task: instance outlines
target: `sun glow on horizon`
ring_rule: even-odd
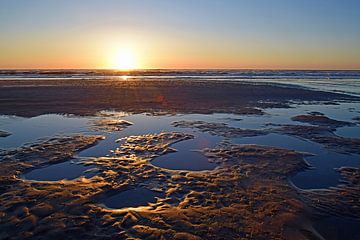
[[[111,56],[108,64],[110,68],[123,71],[132,70],[137,69],[141,67],[139,63],[138,56],[138,54],[130,48],[124,48],[126,47],[119,49],[111,51]]]

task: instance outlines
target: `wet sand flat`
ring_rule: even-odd
[[[285,85],[255,84],[243,82],[191,80],[143,80],[139,79],[117,80],[47,80],[35,79],[33,80],[0,80],[0,114],[14,115],[30,117],[48,113],[65,113],[81,115],[91,115],[101,110],[110,109],[121,111],[135,112],[200,113],[226,112],[242,114],[259,114],[263,112],[258,108],[275,107],[287,107],[291,101],[314,101],[331,102],[345,100],[359,101],[359,98],[340,94],[290,87]]]

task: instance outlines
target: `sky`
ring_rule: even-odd
[[[17,68],[48,68],[52,69],[79,68],[83,69],[98,68],[171,68],[182,69],[219,68],[298,69],[360,69],[360,0],[303,0],[299,1],[283,0],[63,0],[0,0],[0,69]]]

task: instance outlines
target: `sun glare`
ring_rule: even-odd
[[[138,61],[136,55],[132,50],[128,49],[122,49],[118,51],[116,51],[114,52],[113,57],[111,61],[112,68],[115,69],[126,71],[127,70],[132,70],[138,68]]]

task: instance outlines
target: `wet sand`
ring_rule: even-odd
[[[343,219],[358,219],[360,215],[360,169],[345,167],[337,169],[342,178],[342,184],[332,188],[309,190],[298,189],[289,181],[290,177],[310,167],[304,159],[310,154],[292,150],[268,146],[235,144],[230,141],[223,141],[215,147],[204,148],[199,153],[218,166],[214,169],[203,171],[171,170],[150,164],[155,158],[176,152],[174,144],[195,138],[185,129],[192,129],[224,138],[260,136],[275,133],[295,136],[320,144],[326,148],[350,154],[360,152],[360,139],[342,137],[335,134],[336,129],[343,126],[351,126],[357,123],[336,120],[318,112],[292,116],[293,121],[312,125],[269,124],[260,129],[250,129],[234,127],[224,123],[215,123],[197,120],[182,120],[171,123],[182,131],[127,136],[116,142],[118,146],[113,152],[113,156],[87,157],[80,159],[84,166],[96,167],[97,172],[95,176],[56,181],[37,181],[25,179],[24,175],[34,170],[70,161],[82,150],[89,148],[104,140],[104,136],[75,134],[42,139],[15,149],[0,151],[0,239],[224,239],[323,239],[328,233],[313,227],[317,224],[328,226],[323,221],[334,216]],[[91,128],[106,132],[121,132],[134,124],[121,118],[120,113],[105,117],[98,111],[114,109],[120,111],[144,112],[153,114],[174,113],[204,113],[223,112],[249,114],[264,114],[261,108],[274,107],[288,107],[291,102],[316,102],[320,104],[335,104],[339,101],[360,101],[356,98],[339,94],[269,85],[227,82],[181,81],[75,81],[26,80],[22,81],[0,81],[0,113],[22,116],[35,116],[48,113],[95,115],[99,118],[89,123]],[[143,202],[127,204],[123,205],[124,193],[130,193],[136,197],[145,194]],[[120,199],[118,204],[114,203],[111,199]],[[8,137],[8,133],[4,132],[2,137]]]
[[[172,151],[171,144],[190,138],[191,135],[172,132],[129,137],[122,148],[117,151],[117,157],[86,158],[83,164],[96,166],[99,170],[99,174],[91,178],[78,178],[73,180],[51,181],[29,181],[21,178],[23,173],[42,166],[66,161],[80,150],[91,146],[103,138],[99,136],[85,136],[77,135],[50,139],[11,151],[2,154],[2,167],[0,171],[0,202],[0,226],[4,231],[0,231],[0,238],[7,239],[80,239],[246,239],[323,239],[311,225],[312,218],[323,219],[327,216],[359,217],[359,170],[351,168],[338,169],[345,179],[343,185],[333,189],[305,191],[294,188],[288,181],[288,177],[309,167],[303,159],[306,154],[284,149],[254,145],[242,145],[225,143],[213,149],[204,149],[203,154],[221,166],[216,170],[195,172],[169,170],[152,166],[149,162],[157,155],[161,155]],[[149,204],[135,208],[107,208],[105,203],[110,198],[133,188],[162,193]]]
[[[254,84],[243,82],[195,80],[151,80],[132,79],[128,80],[7,80],[0,81],[0,114],[30,117],[51,113],[86,115],[92,115],[101,110],[108,109],[138,113],[142,112],[161,113],[207,113],[222,112],[244,114],[263,114],[260,108],[275,107],[287,107],[290,102],[308,102],[318,101],[324,103],[336,104],[336,101],[359,101],[359,98],[340,94],[289,87],[284,85]]]

